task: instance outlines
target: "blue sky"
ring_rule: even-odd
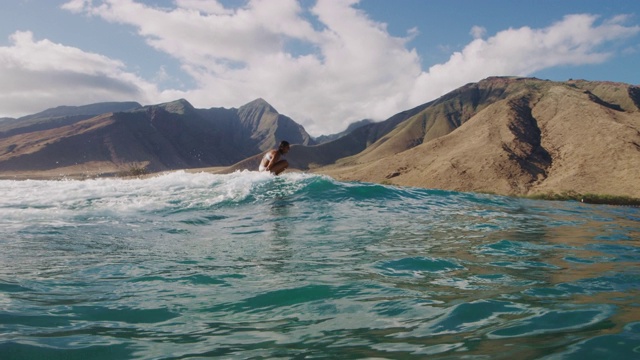
[[[560,81],[569,79],[606,80],[640,85],[640,0],[560,0],[259,0],[247,1],[233,0],[4,0],[0,14],[0,117],[18,117],[61,105],[80,105],[105,101],[136,101],[148,105],[184,98],[198,108],[239,107],[259,97],[299,123],[314,136],[342,131],[351,122],[366,118],[380,120],[432,100],[467,83],[476,82],[489,76],[528,76]]]

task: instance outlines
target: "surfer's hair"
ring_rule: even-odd
[[[284,140],[280,142],[279,149],[281,149],[285,147],[290,147],[290,145],[288,141],[284,141]]]

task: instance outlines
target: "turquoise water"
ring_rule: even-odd
[[[147,179],[105,179],[82,181],[0,181],[0,359],[183,359],[206,358],[255,359],[291,358],[390,359],[639,359],[640,351],[640,209],[561,202],[546,202],[487,195],[340,182],[321,176],[293,172],[279,177],[253,172],[218,175],[179,172]]]

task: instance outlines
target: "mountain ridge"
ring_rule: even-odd
[[[459,99],[461,94],[491,101],[468,101],[465,106],[454,107],[448,114],[457,113],[460,125],[447,134],[423,135],[422,142],[414,144],[397,136],[391,136],[387,142],[383,139],[369,151],[324,168],[322,172],[342,180],[381,182],[395,185],[429,187],[463,191],[490,192],[509,195],[525,195],[570,192],[593,193],[640,197],[640,109],[635,103],[632,107],[628,99],[638,88],[630,85],[607,83],[603,86],[614,87],[617,91],[605,91],[592,82],[582,84],[555,82],[526,78],[488,78],[478,83],[470,84],[440,98],[426,110],[428,120],[434,123],[438,121],[438,115],[451,99]],[[424,112],[398,125],[394,130],[398,134],[416,123]],[[396,143],[393,152],[384,144],[393,139]],[[626,90],[627,96],[619,96],[622,90]],[[579,86],[589,84],[590,89]],[[441,123],[448,119],[439,117]]]
[[[376,182],[385,184],[516,195],[569,192],[592,193],[640,197],[640,87],[623,83],[571,80],[563,82],[517,77],[490,77],[475,83],[469,83],[432,101],[398,113],[383,121],[357,126],[328,142],[317,143],[293,120],[279,113],[263,99],[257,99],[238,108],[195,109],[184,99],[99,116],[49,130],[24,133],[22,138],[0,137],[0,177],[37,175],[71,174],[75,171],[95,176],[119,173],[129,167],[139,167],[149,172],[179,169],[197,169],[219,173],[256,169],[262,153],[284,138],[294,144],[287,157],[292,169],[329,175],[339,180]],[[39,169],[15,168],[16,163],[30,164],[29,156],[45,160],[53,148],[61,154],[66,146],[85,149],[87,159]],[[110,164],[107,171],[98,172],[98,164]],[[85,142],[73,142],[71,133],[83,138]],[[88,139],[101,145],[86,148]]]
[[[231,165],[276,143],[276,135],[297,140],[302,144],[313,144],[311,137],[288,117],[279,114],[264,101],[245,105],[243,113],[236,109],[213,108],[209,109],[195,109],[185,98],[156,105],[136,107],[127,111],[112,112],[88,118],[79,118],[59,124],[54,120],[47,119],[44,123],[60,125],[31,128],[31,122],[22,126],[13,124],[9,132],[0,137],[0,174],[4,177],[26,173],[36,176],[51,174],[68,175],[105,176],[126,172],[131,169],[144,172],[154,172],[187,168]],[[263,134],[247,129],[248,125],[268,129]],[[251,111],[256,106],[260,111]]]

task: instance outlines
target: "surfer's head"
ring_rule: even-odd
[[[279,151],[284,154],[285,154],[289,151],[290,147],[290,146],[289,142],[282,140],[279,146]]]

